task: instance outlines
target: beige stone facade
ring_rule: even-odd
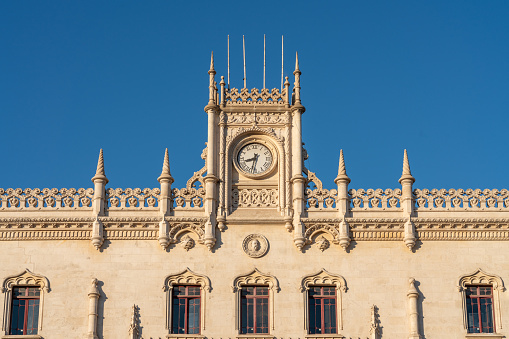
[[[350,180],[342,151],[334,187],[326,189],[318,177],[302,165],[307,153],[302,146],[301,116],[305,110],[300,100],[300,72],[297,58],[292,91],[287,77],[282,89],[228,89],[222,76],[217,87],[213,59],[209,73],[209,101],[205,108],[208,124],[207,148],[203,151],[204,167],[196,172],[183,188],[172,187],[168,150],[165,155],[158,187],[149,189],[113,188],[106,186],[105,157],[101,149],[93,189],[0,189],[0,240],[2,292],[2,335],[6,338],[162,338],[169,337],[202,338],[400,338],[503,338],[509,328],[509,295],[503,284],[509,277],[509,192],[505,190],[414,190],[408,157],[405,150],[400,184],[390,189],[349,189]],[[171,335],[173,290],[180,285],[198,286],[201,294],[199,334]],[[245,286],[266,286],[268,290],[268,334],[240,334],[241,292]],[[40,289],[38,329],[33,335],[10,335],[14,289],[18,286],[35,286]],[[331,286],[336,292],[336,334],[309,334],[309,307],[308,290],[314,286]],[[493,333],[467,334],[466,290],[471,286],[487,286],[492,288]]]

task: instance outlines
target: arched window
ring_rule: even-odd
[[[274,330],[274,291],[279,292],[280,290],[277,278],[269,274],[262,273],[258,269],[254,268],[251,272],[236,277],[233,283],[232,290],[235,294],[235,299],[236,329],[241,334],[269,334],[271,329]]]
[[[343,329],[342,322],[342,292],[346,292],[347,288],[345,279],[342,276],[330,273],[322,268],[319,272],[303,277],[300,288],[301,292],[305,292],[304,297],[305,312],[304,317],[304,327],[308,334],[339,334],[339,331]]]
[[[488,274],[479,268],[475,272],[460,277],[458,288],[462,294],[462,298],[464,325],[467,333],[498,333],[502,327],[499,292],[506,291],[502,280],[499,276]]]
[[[163,288],[166,293],[166,329],[168,329],[170,334],[192,334],[199,335],[205,328],[205,307],[206,293],[211,291],[210,279],[203,275],[192,272],[188,267],[179,273],[172,274],[166,277]]]
[[[10,276],[4,279],[1,291],[5,294],[4,299],[4,313],[2,325],[2,329],[5,334],[29,336],[26,338],[39,338],[38,333],[42,329],[43,311],[44,292],[49,293],[49,282],[46,277],[32,273],[28,269],[16,275]]]

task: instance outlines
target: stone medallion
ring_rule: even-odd
[[[268,241],[263,235],[259,234],[250,234],[243,240],[242,247],[245,253],[249,256],[253,258],[257,258],[261,257],[267,253],[268,249]]]

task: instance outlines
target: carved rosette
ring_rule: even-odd
[[[249,234],[244,240],[242,244],[242,248],[247,255],[253,258],[257,258],[261,257],[267,253],[268,249],[268,241],[263,235],[259,234]]]

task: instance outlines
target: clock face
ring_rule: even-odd
[[[244,172],[255,175],[262,174],[268,171],[272,165],[273,159],[271,151],[264,145],[259,143],[251,143],[241,148],[239,152],[238,151],[237,161],[240,167]]]

